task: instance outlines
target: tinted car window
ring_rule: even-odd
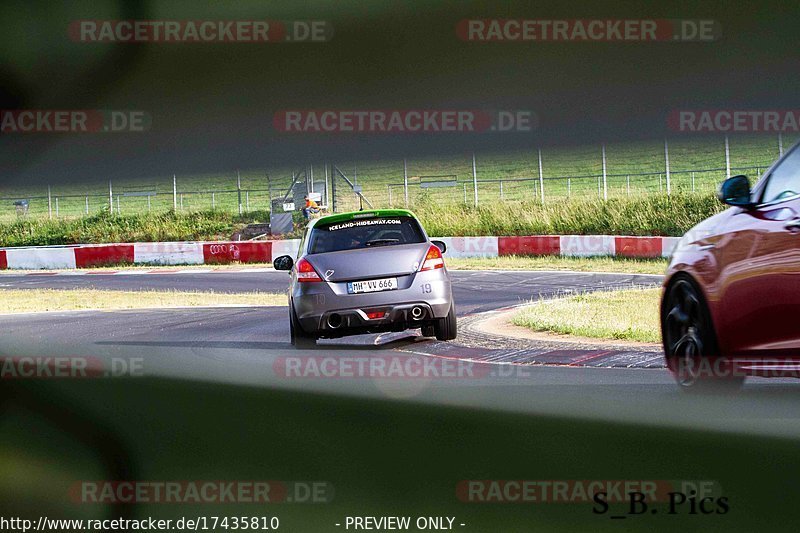
[[[360,219],[314,226],[311,233],[308,254],[314,254],[372,247],[419,243],[425,242],[425,237],[417,221],[410,217],[380,217]]]
[[[762,198],[762,202],[766,203],[794,196],[800,193],[800,150],[794,149],[772,172],[766,185],[764,191]]]

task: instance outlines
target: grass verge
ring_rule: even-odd
[[[612,257],[573,257],[551,256],[504,256],[487,258],[446,258],[448,269],[455,270],[500,270],[561,271],[602,272],[638,274],[664,274],[669,260],[660,258],[652,259],[618,258]],[[52,270],[47,272],[73,272],[86,270],[95,273],[126,271],[195,270],[202,272],[210,270],[232,271],[254,269],[272,269],[272,263],[237,263],[235,264],[168,266],[146,265],[133,265],[101,267],[93,267],[88,269],[66,270]],[[0,276],[44,272],[40,270],[1,270]]]
[[[475,206],[427,203],[417,207],[416,212],[429,235],[442,236],[471,236],[492,235],[503,236],[526,235],[593,235],[680,236],[699,222],[723,210],[725,206],[711,194],[673,194],[626,198],[615,198],[605,201],[598,199],[574,199],[542,204],[537,201],[506,202]]]
[[[655,343],[660,342],[659,309],[660,289],[628,289],[626,290],[597,292],[576,295],[550,300],[540,301],[522,309],[512,320],[513,324],[534,330],[558,334],[604,339]]]
[[[178,307],[190,306],[247,305],[259,306],[272,305],[286,305],[286,296],[282,294],[253,292],[243,293],[190,292],[168,291],[128,291],[81,289],[68,290],[52,289],[27,289],[23,290],[0,290],[0,314],[52,311],[99,309],[107,310]]]
[[[551,256],[503,256],[487,258],[446,258],[447,268],[454,270],[557,270],[591,272],[614,272],[640,274],[664,274],[668,263],[667,259],[643,259],[604,257],[573,257]]]
[[[429,235],[441,236],[590,235],[635,235],[680,236],[697,223],[726,207],[710,194],[672,194],[602,200],[573,199],[542,204],[534,200],[490,203],[476,207],[469,205],[448,205],[437,203],[432,197],[415,205],[415,211]],[[268,221],[270,213],[263,211],[238,215],[217,211],[143,213],[132,215],[117,215],[105,211],[96,215],[78,218],[20,220],[0,225],[0,246],[27,246],[93,243],[215,240],[227,240],[247,223]],[[294,231],[282,238],[298,237],[304,224],[297,218]]]
[[[269,211],[254,211],[239,215],[218,211],[208,211],[185,213],[166,212],[117,215],[105,210],[92,216],[53,219],[39,218],[23,219],[8,223],[0,224],[0,246],[28,246],[141,242],[198,241],[230,240],[234,233],[251,223],[269,222]]]

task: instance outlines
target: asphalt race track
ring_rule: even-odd
[[[458,343],[449,344],[426,341],[413,347],[413,352],[480,361],[533,364],[578,364],[582,366],[663,367],[660,350],[586,346],[578,346],[572,343],[522,341],[499,337],[486,338],[485,334],[471,331],[470,324],[483,313],[520,304],[532,299],[548,298],[570,293],[638,286],[656,286],[661,276],[645,275],[545,272],[453,271],[454,295],[462,325],[461,339]],[[287,274],[282,272],[213,271],[176,273],[168,270],[164,273],[150,274],[13,275],[7,274],[0,277],[0,288],[52,288],[59,289],[92,288],[110,290],[164,290],[234,292],[258,291],[280,293],[287,289]],[[269,317],[260,319],[269,327],[269,342],[286,342],[288,335],[284,309],[259,310]],[[369,345],[412,336],[395,334],[379,336],[371,335],[321,342],[340,346]],[[237,317],[227,328],[214,328],[216,334],[230,330],[241,336],[243,331],[263,333],[263,325],[245,326],[242,316],[231,311],[222,311],[226,315],[231,314]],[[187,342],[187,332],[178,329],[165,333],[153,342]],[[94,317],[92,323],[102,322],[104,318]],[[118,329],[117,324],[110,324],[111,332]]]
[[[483,338],[468,326],[481,314],[532,300],[578,291],[659,285],[660,276],[594,273],[454,271],[454,289],[461,330],[457,343],[443,343],[419,337],[417,333],[362,336],[322,342],[313,350],[294,350],[289,343],[286,307],[211,308],[59,312],[3,316],[0,320],[0,356],[82,357],[101,362],[106,375],[122,373],[152,377],[164,377],[305,390],[361,396],[437,402],[573,416],[661,424],[698,425],[705,428],[800,436],[797,415],[800,405],[794,380],[750,380],[736,398],[693,398],[681,394],[665,369],[658,350]],[[288,284],[285,272],[217,272],[211,273],[170,273],[147,275],[0,275],[0,288],[93,288],[141,290],[154,289],[283,292]],[[426,365],[423,374],[385,372],[398,361]]]
[[[492,310],[517,304],[534,298],[547,297],[572,292],[659,284],[662,276],[650,275],[556,272],[498,271],[451,271],[454,283],[455,298],[460,316]],[[59,289],[92,288],[107,290],[160,290],[234,292],[257,291],[279,293],[286,291],[288,284],[288,273],[273,271],[252,273],[221,270],[215,271],[209,269],[195,273],[176,273],[168,270],[161,274],[142,274],[104,275],[100,273],[85,275],[17,275],[9,273],[0,275],[0,289],[51,288]]]

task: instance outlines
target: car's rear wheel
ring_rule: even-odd
[[[689,392],[728,391],[739,388],[745,378],[733,372],[727,359],[721,357],[707,306],[699,290],[691,280],[685,277],[681,277],[671,284],[665,297],[665,304],[662,309],[662,333],[665,353],[671,370],[678,384],[682,390]]]
[[[434,332],[437,340],[444,341],[454,340],[457,336],[457,322],[454,303],[452,303],[448,314],[445,318],[437,319],[434,325]]]
[[[422,336],[427,337],[434,337],[436,333],[435,334],[435,329],[434,325],[430,324],[432,325],[425,325],[421,327],[421,332]]]
[[[316,346],[316,337],[305,332],[300,324],[293,307],[290,303],[289,309],[290,329],[290,341],[292,345],[299,349],[311,348]]]

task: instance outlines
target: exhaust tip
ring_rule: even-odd
[[[339,328],[342,324],[342,317],[338,313],[334,313],[329,315],[327,319],[327,324],[331,329],[335,329]]]
[[[424,317],[425,311],[421,306],[420,306],[414,306],[411,310],[411,315],[414,320],[419,320]]]

